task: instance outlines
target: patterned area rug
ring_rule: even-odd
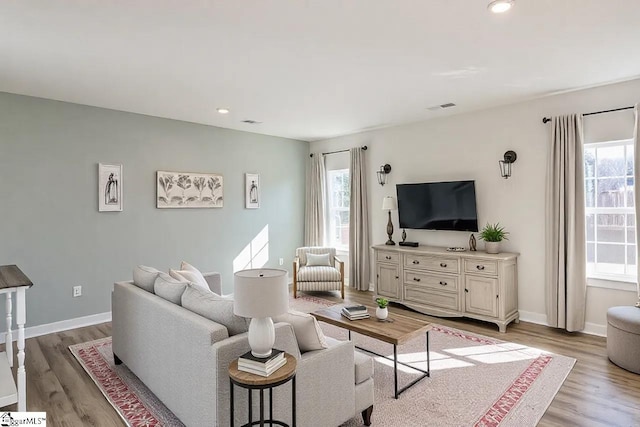
[[[402,394],[398,400],[393,398],[393,363],[383,358],[376,358],[374,378],[375,396],[373,426],[443,426],[515,427],[536,426],[574,365],[575,359],[446,327],[435,325],[430,335],[431,378],[425,378]],[[112,357],[110,337],[69,347],[72,352],[111,404],[129,426],[183,426],[178,419],[123,365],[115,366]],[[400,360],[426,370],[425,337],[419,337],[398,348]],[[291,307],[300,311],[310,312],[334,304],[326,300],[305,295],[291,302]],[[391,355],[393,346],[353,333],[356,344],[383,354]],[[399,386],[409,383],[418,373],[402,365],[399,369]],[[347,339],[346,331],[321,322],[325,334],[340,339]],[[342,427],[363,426],[361,417],[355,417]]]

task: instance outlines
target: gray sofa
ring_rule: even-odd
[[[112,295],[113,352],[117,363],[123,363],[187,426],[229,426],[230,408],[228,367],[232,360],[249,350],[247,333],[230,336],[225,327],[136,286],[131,282],[116,282]],[[327,336],[329,348],[300,354],[293,327],[286,323],[276,323],[276,347],[292,354],[298,361],[296,378],[297,426],[336,427],[361,413],[365,424],[369,425],[373,402],[373,363],[370,357],[354,352],[354,343],[334,340]],[[274,418],[291,424],[291,383],[273,389]],[[234,387],[235,425],[247,423],[247,390]],[[220,294],[220,277],[216,272],[204,275],[212,291]],[[254,414],[258,413],[258,398],[254,395]]]

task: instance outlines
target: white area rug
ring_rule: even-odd
[[[383,358],[375,358],[374,372],[375,400],[372,420],[374,426],[426,427],[495,426],[523,427],[536,426],[574,365],[575,359],[446,327],[436,325],[430,334],[431,377],[422,380],[402,394],[398,400],[393,398],[393,363]],[[111,351],[111,338],[106,338],[69,347],[72,352],[109,401],[129,426],[181,426],[171,413],[124,365],[114,366]],[[421,336],[397,348],[401,360],[426,370],[425,337]],[[324,299],[303,296],[291,302],[292,308],[308,312],[334,304]],[[353,333],[352,338],[358,345],[392,357],[393,346]],[[399,366],[399,386],[409,383],[418,374],[410,368]],[[326,335],[341,339],[347,339],[347,331],[321,322]],[[344,427],[362,426],[362,418],[358,416],[346,423]]]

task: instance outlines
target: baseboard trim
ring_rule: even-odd
[[[607,335],[607,326],[588,322],[585,323],[585,328],[581,331],[580,332],[587,334],[604,337],[608,336]]]
[[[532,312],[523,311],[519,311],[521,321],[538,324],[546,326],[549,326],[547,322],[547,316],[544,314]],[[606,325],[602,325],[588,322],[585,323],[585,328],[579,332],[591,335],[606,337],[606,332],[607,328]]]
[[[112,316],[111,311],[102,313],[86,316],[30,327],[25,328],[25,338],[31,338],[49,334],[93,325],[107,322],[111,322]],[[6,339],[6,333],[1,333],[0,343],[5,343]],[[13,341],[17,341],[17,330],[13,330],[12,335]]]
[[[548,326],[546,314],[525,311],[519,310],[519,317],[521,321]]]

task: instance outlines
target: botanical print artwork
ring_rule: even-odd
[[[113,165],[100,163],[98,173],[98,193],[99,211],[123,211],[123,203],[122,196],[123,192],[122,187],[122,165]]]
[[[260,208],[260,178],[259,174],[254,174],[246,173],[245,176],[245,208]]]
[[[223,207],[223,177],[219,174],[208,174],[181,172],[177,172],[157,171],[157,208],[216,208]]]

